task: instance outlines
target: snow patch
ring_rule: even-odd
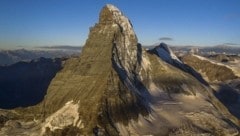
[[[143,69],[146,71],[150,69],[150,66],[151,64],[148,58],[144,56],[143,58],[142,56],[142,63],[141,64]]]
[[[74,104],[73,100],[68,102],[63,106],[63,107],[56,112],[54,113],[46,119],[42,126],[42,133],[43,135],[46,130],[45,130],[47,127],[50,128],[51,131],[53,131],[57,129],[62,129],[67,126],[71,125],[79,127],[83,127],[83,123],[82,125],[80,118],[79,120],[79,115],[78,111],[79,105],[78,103]]]

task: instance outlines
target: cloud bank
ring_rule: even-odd
[[[169,37],[160,37],[159,40],[162,41],[173,41],[173,38]]]

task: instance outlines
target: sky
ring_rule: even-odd
[[[9,48],[31,46],[43,46],[66,45],[80,46],[84,45],[89,33],[89,28],[98,22],[99,13],[103,6],[108,3],[112,4],[119,8],[131,21],[139,41],[143,45],[152,45],[161,42],[165,42],[172,45],[184,45],[211,46],[224,44],[231,45],[240,46],[240,0],[0,0],[0,48]]]

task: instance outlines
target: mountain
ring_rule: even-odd
[[[57,45],[53,46],[40,46],[35,48],[42,49],[51,49],[58,50],[73,51],[80,51],[82,47],[81,46],[77,46],[63,45]]]
[[[64,47],[58,47],[54,48],[52,47],[47,48],[42,47],[34,50],[32,49],[25,49],[7,50],[0,50],[0,66],[4,66],[11,65],[18,62],[23,61],[29,62],[34,59],[37,59],[42,57],[47,58],[53,58],[70,57],[68,56],[79,54],[80,50],[79,47],[77,50],[75,49]]]
[[[239,135],[238,120],[228,112],[227,108],[214,96],[212,89],[198,81],[195,77],[168,63],[154,54],[149,53],[139,44],[131,23],[127,17],[115,6],[108,4],[100,12],[99,22],[92,27],[85,45],[82,50],[79,58],[71,58],[66,61],[63,68],[56,75],[52,80],[43,101],[36,105],[31,107],[0,111],[1,115],[1,128],[0,135],[45,135],[54,136],[58,135],[63,136],[68,135],[72,136],[79,135],[181,135]],[[166,47],[161,53],[167,52]]]

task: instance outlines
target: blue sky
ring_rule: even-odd
[[[110,0],[27,0],[0,0],[0,48],[10,48],[18,46],[40,46],[63,45],[84,45],[89,32],[89,27],[93,26],[98,20],[99,13],[101,9],[105,4],[110,3],[118,7],[131,21],[140,43],[144,45],[151,45],[162,41],[174,45],[196,45],[205,46],[222,44],[226,43],[233,44],[240,44],[240,0]]]

